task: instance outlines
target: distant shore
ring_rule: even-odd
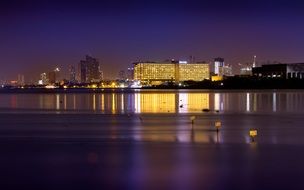
[[[79,93],[112,92],[132,92],[140,90],[146,91],[151,90],[167,91],[178,90],[244,90],[279,90],[300,89],[304,89],[304,79],[289,79],[275,78],[277,79],[269,78],[241,77],[230,77],[220,81],[212,81],[208,80],[200,81],[185,81],[179,84],[172,82],[160,85],[151,85],[143,86],[138,88],[126,87],[117,87],[113,88],[109,87],[101,87],[98,83],[86,84],[67,84],[61,85],[57,84],[51,87],[53,88],[47,88],[50,86],[32,85],[16,86],[2,85],[2,88],[0,88],[0,93],[11,93],[9,92],[18,93]]]

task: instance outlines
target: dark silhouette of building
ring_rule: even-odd
[[[69,70],[69,79],[71,82],[75,82],[76,80],[76,73],[75,66],[74,65],[70,65]]]
[[[86,59],[80,61],[78,70],[79,74],[78,80],[82,83],[99,82],[101,79],[100,65],[97,59],[90,56],[86,55]]]
[[[304,63],[292,63],[288,64],[284,63],[286,64],[277,64],[263,65],[260,67],[254,67],[252,71],[254,76],[258,77],[269,78],[279,78],[288,79],[295,78],[304,79]]]

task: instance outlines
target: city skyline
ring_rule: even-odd
[[[304,26],[301,25],[304,15],[301,11],[304,7],[303,3],[299,1],[238,1],[206,1],[202,2],[194,0],[186,1],[122,1],[37,1],[33,0],[25,1],[0,1],[0,24],[5,30],[0,30],[0,37],[2,42],[0,46],[0,63],[1,67],[0,78],[9,80],[17,78],[18,74],[23,74],[28,81],[30,75],[38,77],[41,73],[59,67],[65,70],[67,76],[69,65],[76,65],[87,53],[100,60],[101,68],[104,72],[104,78],[114,79],[121,69],[126,69],[131,66],[133,62],[151,60],[160,61],[171,58],[184,60],[191,56],[195,56],[198,61],[212,61],[216,57],[225,57],[225,63],[230,64],[238,70],[238,63],[252,63],[254,55],[257,55],[257,62],[271,61],[290,62],[303,62],[304,56],[302,52],[304,48],[303,41]]]

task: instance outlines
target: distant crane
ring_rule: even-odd
[[[254,57],[253,62],[252,68],[255,68],[256,66],[256,55],[254,55],[253,59]]]

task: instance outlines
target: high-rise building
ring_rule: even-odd
[[[79,74],[78,80],[83,83],[98,82],[101,80],[101,76],[100,67],[99,63],[97,59],[90,56],[86,55],[86,59],[80,61],[78,70]]]
[[[223,69],[222,69],[224,66],[224,59],[219,57],[220,58],[215,58],[214,61],[214,74],[216,75],[223,76]]]
[[[134,63],[134,79],[150,84],[159,84],[163,82],[177,82],[190,80],[197,81],[201,81],[205,79],[209,79],[209,64],[204,62],[200,63],[192,63],[188,64],[187,62],[183,61],[174,61],[170,62],[142,62]]]
[[[74,65],[70,65],[69,70],[69,78],[70,82],[75,82],[76,80],[76,73],[75,66]]]
[[[48,80],[47,82],[47,74],[45,73],[41,73],[40,76],[39,84],[43,85],[47,84]]]
[[[48,72],[47,78],[48,84],[55,84],[56,82],[56,72],[55,71],[52,71]]]
[[[60,70],[58,67],[56,68],[52,71],[48,72],[47,78],[47,82],[48,84],[52,84],[59,83],[60,81]]]

